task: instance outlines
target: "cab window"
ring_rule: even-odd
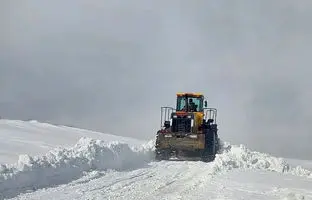
[[[202,103],[203,99],[199,97],[187,97],[189,98],[183,97],[178,97],[177,102],[177,111],[190,111],[201,112],[203,108],[203,107]]]
[[[177,106],[176,110],[178,111],[182,111],[186,106],[186,97],[178,97],[177,102]]]

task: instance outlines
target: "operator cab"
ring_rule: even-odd
[[[202,125],[204,122],[205,124],[208,118],[208,122],[211,123],[214,121],[216,114],[215,110],[211,108],[207,108],[207,102],[203,94],[197,93],[177,93],[176,108],[168,107],[161,107],[161,132],[182,133],[188,134],[191,133],[197,133],[197,131],[201,131]],[[209,120],[213,118],[213,121]]]
[[[204,106],[207,107],[207,101],[205,101],[204,97],[202,94],[192,93],[179,93],[177,94],[177,98],[176,111],[179,112],[203,112],[204,110]]]

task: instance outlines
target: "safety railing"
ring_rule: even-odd
[[[174,111],[175,113],[175,109],[171,107],[161,107],[161,122],[160,127],[163,128],[165,127],[165,121],[170,121],[171,117],[171,115]]]
[[[216,124],[217,122],[217,109],[213,108],[204,108],[204,118],[206,122],[208,119],[213,119],[213,120],[212,124]]]

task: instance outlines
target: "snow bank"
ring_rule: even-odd
[[[119,141],[134,146],[140,146],[148,141],[122,136],[120,136],[94,131],[60,125],[54,125],[47,123],[41,123],[34,120],[30,121],[10,120],[0,119],[0,164],[14,164],[18,159],[20,154],[26,154],[32,156],[37,156],[44,155],[55,148],[60,146],[65,147],[73,147],[81,137],[87,137],[108,142],[113,141]]]
[[[288,173],[293,175],[304,176],[308,176],[312,178],[312,172],[301,167],[302,166],[291,167],[284,159],[271,156],[271,155],[254,151],[249,150],[243,145],[235,146],[225,142],[221,142],[222,146],[221,151],[217,155],[215,160],[213,163],[213,173],[216,173],[233,169],[233,168],[248,169],[253,169],[266,170],[284,173]]]
[[[150,149],[150,145],[144,146],[138,150],[131,148],[128,144],[117,142],[107,142],[86,138],[81,138],[75,146],[71,148],[57,148],[47,153],[46,155],[33,157],[26,155],[21,155],[17,163],[12,165],[0,165],[0,199],[4,197],[12,197],[28,190],[33,190],[46,187],[67,183],[82,176],[84,172],[88,171],[112,169],[117,170],[129,170],[144,166],[147,163],[152,160],[152,150]]]
[[[302,200],[306,199],[304,195],[301,194],[289,193],[288,192],[287,196],[282,199],[283,200]]]

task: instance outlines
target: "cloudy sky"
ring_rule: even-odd
[[[210,106],[218,109],[219,134],[222,139],[235,143],[242,143],[253,149],[267,152],[277,155],[312,159],[312,123],[311,91],[312,9],[312,1],[268,0],[254,1],[242,0],[236,1],[214,0],[210,1],[166,0],[138,0],[134,1],[98,0],[64,0],[47,1],[33,0],[23,1],[1,0],[0,5],[0,116],[4,118],[25,120],[30,119],[77,126],[119,135],[148,139],[153,138],[159,126],[160,106],[175,104],[175,92],[188,91],[202,92],[207,96]]]

